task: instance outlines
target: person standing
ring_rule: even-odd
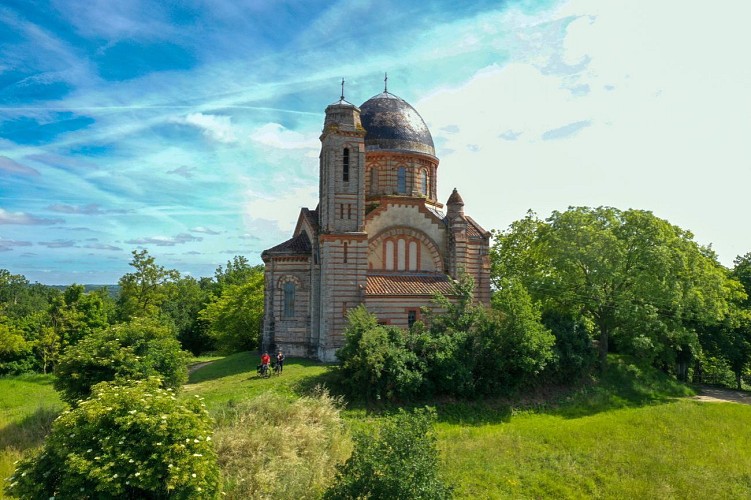
[[[277,359],[276,361],[279,368],[279,372],[280,374],[283,370],[283,366],[285,358],[284,353],[280,350],[279,350],[277,355]]]

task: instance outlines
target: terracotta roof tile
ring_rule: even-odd
[[[367,278],[366,295],[416,295],[431,296],[437,293],[448,295],[452,295],[452,284],[450,280],[446,275],[436,274],[368,274]]]

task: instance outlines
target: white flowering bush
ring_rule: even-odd
[[[7,494],[21,498],[52,498],[103,499],[216,498],[219,489],[220,478],[216,455],[211,439],[213,421],[199,398],[178,398],[171,389],[163,389],[160,379],[152,378],[121,386],[106,382],[94,385],[91,397],[72,410],[64,412],[55,422],[39,455],[20,461],[13,476],[8,478],[5,489]]]

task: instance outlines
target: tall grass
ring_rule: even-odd
[[[224,490],[227,498],[241,499],[252,498],[318,498],[333,478],[336,464],[344,462],[351,452],[351,442],[340,417],[340,400],[333,398],[324,390],[315,395],[303,397],[292,401],[282,395],[270,392],[235,404],[229,404],[216,413],[217,423],[214,439],[224,480]]]

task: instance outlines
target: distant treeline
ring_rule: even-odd
[[[158,265],[146,250],[133,251],[130,264],[134,270],[122,276],[117,285],[89,285],[51,286],[30,282],[23,276],[0,268],[0,374],[15,374],[33,371],[46,372],[55,366],[60,355],[68,348],[93,335],[99,335],[114,326],[128,324],[136,320],[147,319],[167,328],[180,343],[182,348],[195,354],[217,350],[229,352],[255,348],[259,340],[263,301],[263,266],[251,266],[246,258],[238,256],[217,268],[214,276],[196,279]]]
[[[120,290],[120,286],[116,284],[101,285],[95,284],[82,284],[85,293],[97,291],[102,289],[106,289],[109,293],[112,298],[115,299],[119,296]],[[46,285],[61,292],[65,291],[71,285]]]

